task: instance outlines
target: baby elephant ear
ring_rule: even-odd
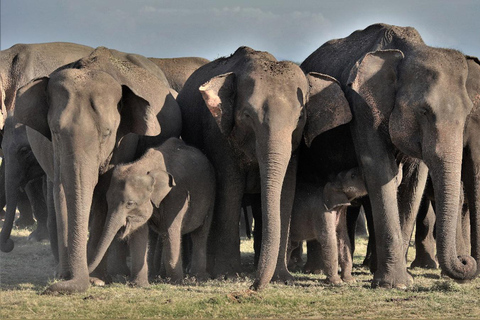
[[[165,171],[159,170],[161,171],[151,172],[148,174],[153,177],[153,190],[151,196],[151,202],[156,206],[154,207],[159,208],[162,201],[169,193],[174,186],[176,186],[175,181],[172,175]]]
[[[207,82],[200,86],[199,90],[201,93],[207,107],[214,118],[222,133],[228,136],[233,128],[234,118],[234,103],[236,94],[235,74],[231,72],[225,74],[219,75],[211,79]]]
[[[335,188],[334,188],[333,184],[329,182],[325,185],[323,193],[324,203],[325,207],[327,211],[330,211],[340,206],[347,206],[351,205],[351,204],[346,195],[342,191]]]
[[[337,80],[330,76],[324,74],[313,72],[309,72],[307,76],[310,88],[308,100],[306,104],[307,121],[304,133],[304,136],[307,146],[310,146],[314,138],[324,132],[347,123],[351,121],[352,115],[349,104]]]

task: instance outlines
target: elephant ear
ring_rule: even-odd
[[[325,186],[323,192],[324,205],[327,211],[331,211],[337,207],[342,206],[347,206],[351,205],[351,204],[344,192],[336,188],[335,188],[333,184],[329,182]]]
[[[370,113],[373,117],[373,125],[377,128],[382,124],[386,124],[394,106],[396,93],[397,67],[402,59],[404,58],[404,54],[399,50],[380,50],[368,53],[360,60],[355,65],[351,70],[347,84],[355,92],[366,102],[370,109]]]
[[[150,103],[145,99],[135,93],[129,85],[122,85],[121,116],[121,130],[125,133],[133,133],[141,135],[154,136],[160,134],[161,129],[156,115],[150,106]]]
[[[0,130],[3,129],[4,124],[7,117],[7,112],[5,104],[5,92],[3,86],[3,80],[1,74],[0,76],[0,104],[1,109],[0,110],[2,119],[0,119]]]
[[[470,56],[466,56],[468,67],[468,75],[466,84],[467,92],[474,106],[473,108],[473,112],[478,112],[480,105],[480,60],[476,57]]]
[[[171,174],[162,170],[157,171],[148,173],[153,179],[153,190],[151,196],[151,202],[156,206],[154,207],[159,208],[161,203],[171,190],[172,188],[176,186],[175,180]]]
[[[304,133],[304,138],[308,147],[310,146],[315,137],[326,131],[347,123],[351,121],[352,115],[348,102],[337,80],[330,76],[315,72],[311,72],[306,75],[309,82],[310,88],[308,100],[305,106],[307,115],[307,121]]]
[[[49,108],[47,94],[47,86],[49,81],[49,77],[41,77],[43,78],[38,78],[31,81],[17,91],[14,115],[18,122],[24,124],[37,131],[50,140],[51,140],[51,132],[48,123],[48,112]]]
[[[214,118],[222,133],[228,136],[233,129],[234,117],[234,102],[236,94],[236,88],[235,81],[236,77],[234,73],[230,72],[225,74],[219,75],[211,79],[198,88],[207,107]]]

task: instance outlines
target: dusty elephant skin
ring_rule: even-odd
[[[100,233],[98,229],[103,227],[106,214],[105,193],[107,189],[112,165],[134,160],[138,137],[129,133],[144,135],[158,135],[159,140],[179,135],[181,126],[179,117],[161,118],[166,115],[179,115],[178,107],[171,93],[165,78],[161,79],[142,66],[152,65],[162,75],[158,67],[142,56],[123,54],[100,47],[86,57],[62,68],[47,77],[34,80],[19,90],[15,110],[18,121],[25,124],[51,140],[53,152],[53,186],[59,244],[60,275],[67,280],[55,283],[46,291],[61,292],[84,291],[89,287],[89,276],[87,264],[87,236],[90,211],[93,219],[89,246],[95,247]],[[40,158],[48,159],[48,155],[40,154]]]
[[[100,261],[119,230],[121,238],[126,238],[135,233],[141,233],[142,240],[131,251],[132,263],[132,279],[138,285],[147,285],[147,256],[148,224],[151,228],[151,232],[158,233],[162,240],[163,246],[162,253],[166,270],[166,276],[175,282],[181,281],[183,277],[181,250],[182,235],[190,233],[193,245],[192,256],[191,275],[201,279],[206,279],[207,241],[212,218],[215,195],[215,177],[213,168],[204,154],[197,149],[186,145],[182,140],[171,138],[158,147],[148,150],[143,157],[132,163],[120,165],[115,168],[107,195],[107,200],[109,209],[104,230],[101,237],[97,251],[89,267],[92,271]]]
[[[289,221],[293,201],[296,173],[296,150],[302,138],[302,133],[306,122],[304,111],[325,116],[325,122],[306,127],[306,134],[313,137],[319,133],[350,121],[351,115],[348,105],[344,113],[330,114],[320,95],[330,83],[322,74],[304,74],[298,66],[290,62],[278,61],[269,53],[256,51],[247,47],[242,47],[229,57],[218,59],[201,67],[192,74],[177,98],[182,111],[183,127],[182,136],[186,142],[202,150],[207,156],[215,168],[217,185],[215,209],[210,240],[214,257],[209,263],[215,276],[236,274],[240,272],[239,217],[243,193],[261,193],[262,203],[263,240],[253,289],[262,289],[272,278],[284,281],[293,279],[286,267],[286,250]]]
[[[353,117],[350,127],[360,165],[365,175],[373,210],[378,264],[372,285],[386,287],[405,287],[411,282],[403,255],[402,235],[398,219],[397,188],[394,177],[398,173],[394,153],[396,149],[407,155],[422,159],[428,167],[436,193],[438,221],[437,228],[437,246],[439,263],[445,273],[454,279],[472,279],[477,273],[476,261],[470,256],[457,257],[455,237],[463,153],[471,148],[464,130],[473,108],[472,100],[467,93],[466,84],[470,68],[464,55],[457,51],[430,47],[425,44],[415,29],[378,24],[356,32],[345,38],[329,41],[314,52],[301,64],[305,72],[313,71],[326,73],[338,79],[351,106]],[[466,156],[463,165],[471,168],[478,167],[477,157],[470,162]],[[478,190],[477,175],[472,175],[474,188]],[[472,202],[477,204],[476,194]],[[473,249],[475,257],[479,250]],[[474,248],[479,244],[474,240]],[[474,217],[479,215],[473,211]]]
[[[1,111],[0,128],[2,130],[8,113],[13,111],[15,104],[17,89],[26,84],[34,78],[46,76],[55,70],[59,67],[76,60],[91,53],[93,48],[73,43],[57,42],[52,43],[28,44],[17,44],[8,49],[0,51],[0,93]],[[12,186],[7,192],[7,208],[6,219],[0,235],[0,249],[4,252],[10,252],[14,246],[13,242],[10,238],[11,229],[13,224],[18,195],[14,191],[14,185],[18,182],[14,177],[15,183],[11,184],[12,180],[5,182]],[[8,146],[14,144],[13,138],[11,130],[5,133],[3,145]],[[10,157],[14,153],[4,152],[4,160],[7,164],[7,167],[13,163],[17,163],[17,159]],[[13,168],[6,168],[6,172],[10,172],[15,176],[17,170],[16,166]]]
[[[333,181],[325,184],[321,183],[314,183],[297,180],[297,184],[291,220],[290,243],[316,239],[320,244],[319,256],[323,266],[323,270],[327,277],[327,282],[339,285],[342,281],[349,282],[355,281],[351,274],[353,263],[349,238],[346,227],[346,210],[352,200],[366,195],[367,193],[361,172],[357,167],[348,171],[339,173]],[[338,273],[338,268],[339,262],[342,270],[340,279]],[[289,257],[294,247],[289,247]]]

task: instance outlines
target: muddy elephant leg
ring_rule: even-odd
[[[416,250],[416,255],[414,260],[411,264],[411,268],[419,267],[422,268],[430,268],[434,269],[438,267],[435,255],[435,241],[433,232],[435,221],[435,214],[430,200],[426,198],[423,198],[419,211],[416,222],[415,244]]]
[[[129,236],[128,242],[130,251],[131,261],[131,282],[137,286],[144,287],[149,285],[148,278],[148,274],[147,253],[149,233],[149,228],[147,224],[144,224]]]
[[[288,240],[290,232],[290,222],[295,194],[297,163],[297,156],[293,154],[288,166],[282,188],[281,199],[281,234],[279,252],[277,260],[277,263],[274,275],[272,279],[286,283],[290,283],[294,281],[294,278],[288,270],[287,265],[287,252]]]
[[[316,240],[307,241],[306,248],[307,246],[307,260],[303,268],[303,272],[307,274],[322,274],[324,267],[324,263],[323,259],[321,255],[321,244]]]
[[[347,208],[343,207],[338,210],[337,213],[336,233],[338,252],[339,258],[338,258],[341,269],[341,279],[345,282],[350,283],[356,281],[352,274],[353,264],[353,260],[351,244],[347,228]]]
[[[412,236],[418,212],[419,211],[427,180],[428,174],[428,169],[424,163],[418,160],[412,161],[410,159],[403,164],[403,174],[402,181],[399,187],[398,196],[400,222],[402,230],[403,248],[406,260],[407,257],[410,240]]]
[[[214,262],[213,271],[209,272],[215,277],[230,276],[235,276],[241,272],[240,242],[239,229],[240,210],[244,191],[244,178],[236,169],[223,168],[227,170],[217,173],[217,189],[214,215],[209,240],[208,249],[214,248],[213,257],[214,255]],[[209,256],[209,260],[213,259]]]
[[[49,239],[48,226],[47,228],[48,212],[43,189],[44,182],[43,184],[44,177],[40,177],[33,180],[29,181],[25,187],[25,191],[30,201],[33,211],[33,213],[37,221],[37,226],[35,230],[29,235],[29,240],[38,241]]]

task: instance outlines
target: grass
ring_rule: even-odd
[[[119,281],[105,287],[92,287],[85,293],[53,296],[41,294],[48,285],[52,283],[55,266],[48,242],[34,243],[27,240],[30,230],[14,229],[13,234],[15,249],[9,253],[0,253],[0,319],[18,318],[31,319],[56,318],[86,318],[90,319],[123,318],[309,318],[480,318],[480,279],[462,284],[441,277],[439,270],[413,269],[414,285],[406,290],[370,289],[370,283],[372,276],[367,269],[360,267],[366,248],[366,239],[357,239],[354,274],[358,282],[350,285],[332,286],[323,283],[324,275],[307,275],[299,273],[294,274],[297,280],[293,286],[274,283],[259,293],[248,290],[254,276],[252,261],[253,243],[249,240],[242,240],[242,261],[246,272],[234,280],[213,280],[197,284],[188,278],[183,285],[172,285],[162,282],[156,283],[147,288],[133,288]],[[409,256],[410,262],[414,255],[412,247]]]

